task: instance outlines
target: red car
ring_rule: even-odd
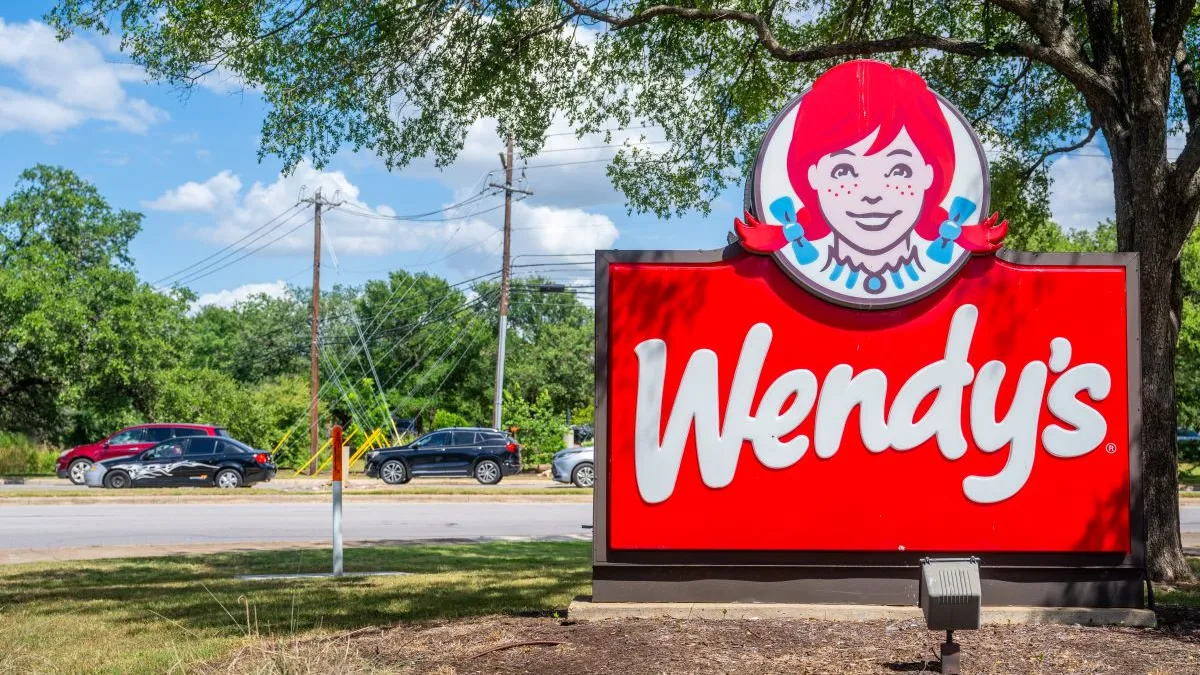
[[[77,446],[61,453],[57,461],[56,473],[59,478],[66,478],[76,485],[84,485],[85,475],[94,462],[138,454],[160,442],[174,438],[190,436],[229,436],[225,429],[210,425],[153,423],[128,427],[103,440],[90,444]]]

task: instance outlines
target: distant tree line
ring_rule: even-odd
[[[196,421],[224,425],[238,438],[270,450],[287,437],[276,456],[292,465],[308,456],[310,289],[290,288],[282,297],[256,296],[230,307],[193,307],[197,296],[186,288],[159,291],[137,278],[127,247],[141,227],[142,214],[112,208],[94,187],[67,169],[39,165],[24,172],[0,209],[0,430],[57,446],[98,439],[127,424],[148,421]],[[320,416],[323,436],[334,422],[394,433],[393,418],[419,418],[426,429],[440,422],[491,426],[499,287],[494,274],[458,287],[434,275],[396,271],[360,286],[340,286],[322,293]],[[591,414],[593,311],[573,292],[541,293],[542,278],[517,278],[510,305],[506,388],[513,413],[547,428],[521,430],[543,440],[533,451],[552,452],[560,444],[569,412]]]

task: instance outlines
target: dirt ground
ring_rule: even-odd
[[[204,670],[209,673],[328,673],[335,675],[390,673],[445,675],[680,674],[760,675],[769,673],[862,675],[927,672],[938,673],[937,648],[942,636],[913,621],[845,623],[794,621],[613,620],[588,623],[551,618],[492,617],[401,626],[387,630],[315,640],[252,645]],[[1163,612],[1157,629],[1092,628],[1059,626],[995,627],[955,634],[962,647],[962,673],[971,675],[1052,674],[1200,675],[1200,610]],[[559,643],[502,647],[534,641]]]

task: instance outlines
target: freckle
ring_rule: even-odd
[[[909,189],[911,189],[912,188],[911,184],[906,187]]]
[[[840,188],[843,189],[845,188],[844,184],[840,185]]]
[[[916,193],[910,192],[910,196],[914,196],[915,194]]]
[[[835,198],[837,196],[839,196],[839,193],[834,193]]]
[[[857,188],[858,186],[858,184],[853,184],[853,187]]]
[[[890,188],[890,184],[887,184],[884,186]]]

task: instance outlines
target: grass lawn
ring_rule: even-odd
[[[506,613],[538,613],[564,609],[575,595],[590,593],[590,542],[542,542],[469,545],[354,548],[346,550],[346,571],[407,571],[411,576],[263,581],[238,581],[235,575],[329,571],[329,550],[251,552],[193,556],[0,566],[0,674],[35,673],[106,673],[123,674],[188,672],[187,665],[219,656],[261,637],[282,637],[317,632],[334,633],[400,621]]]
[[[263,581],[238,581],[235,575],[328,571],[329,550],[250,552],[194,556],[0,566],[0,675],[39,673],[190,673],[198,663],[230,656],[242,648],[259,651],[273,639],[297,636],[344,636],[355,629],[416,620],[509,614],[542,615],[563,610],[574,596],[590,593],[590,542],[537,542],[470,545],[352,548],[346,551],[346,571],[407,571],[407,576]],[[1158,604],[1200,606],[1200,583],[1171,588],[1155,587]],[[1200,559],[1192,559],[1193,566],[1200,574]],[[344,645],[344,638],[327,644]]]

